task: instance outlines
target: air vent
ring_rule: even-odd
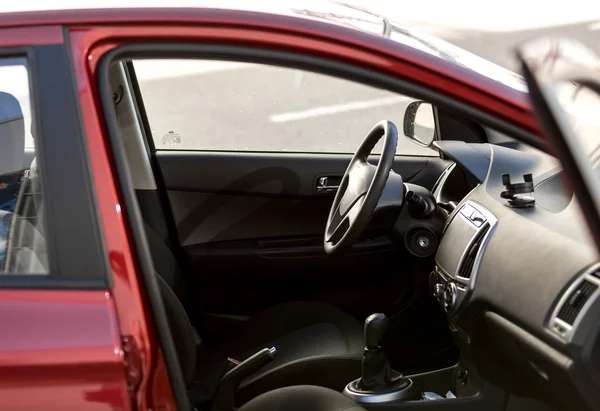
[[[598,285],[587,280],[588,279],[583,279],[571,292],[565,301],[557,316],[559,319],[572,326],[581,310],[589,299],[594,293],[598,289]]]
[[[490,227],[490,223],[485,223],[479,230],[464,256],[461,264],[457,274],[459,277],[466,278],[470,278],[472,274],[473,268],[475,264],[476,258],[484,238]]]

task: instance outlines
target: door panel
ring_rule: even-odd
[[[157,155],[171,203],[181,243],[184,247],[216,241],[226,241],[253,238],[323,234],[324,226],[334,193],[320,194],[316,190],[318,178],[322,176],[342,176],[350,159],[351,155],[311,154],[185,152],[159,151]],[[431,187],[441,172],[442,163],[431,157],[398,157],[393,169],[408,181]],[[376,163],[379,158],[373,157],[372,162]]]
[[[342,176],[352,155],[320,154],[158,151],[156,155],[162,171],[181,245],[189,258],[196,290],[203,294],[204,311],[234,314],[251,313],[274,303],[302,299],[320,300],[335,304],[361,317],[377,308],[379,299],[381,309],[410,288],[410,275],[401,275],[412,271],[410,258],[398,259],[402,252],[385,237],[359,242],[351,252],[342,256],[326,256],[322,246],[324,227],[334,193],[322,194],[316,191],[319,176]],[[431,188],[448,163],[436,157],[410,157],[398,156],[393,169],[408,181]],[[201,289],[210,290],[204,296]]]

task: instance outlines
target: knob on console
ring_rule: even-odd
[[[454,308],[456,302],[457,294],[457,289],[456,284],[452,283],[454,282],[449,282],[445,290],[444,295],[444,307],[447,312],[451,312]]]
[[[434,286],[433,290],[433,294],[435,298],[439,300],[443,295],[445,291],[444,287],[442,283],[438,283]]]

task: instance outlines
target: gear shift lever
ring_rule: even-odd
[[[344,393],[359,402],[383,402],[401,400],[415,399],[419,394],[413,385],[410,379],[391,369],[388,361],[380,345],[383,336],[388,326],[388,319],[383,313],[376,313],[371,315],[365,320],[364,329],[364,337],[365,345],[362,362],[362,376],[346,386]]]
[[[364,334],[365,346],[363,354],[362,367],[362,376],[358,382],[357,387],[363,390],[370,390],[385,389],[391,386],[398,377],[402,377],[401,374],[392,380],[390,366],[388,361],[380,346],[381,341],[384,333],[387,329],[388,325],[387,317],[381,313],[371,314],[365,321],[364,328]]]

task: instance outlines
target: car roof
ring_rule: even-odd
[[[355,5],[336,0],[254,0],[250,1],[234,0],[108,0],[101,1],[95,0],[55,0],[51,2],[28,2],[24,1],[8,2],[0,5],[0,27],[5,26],[26,25],[38,20],[44,20],[50,17],[65,24],[81,22],[109,12],[117,19],[120,15],[127,16],[131,15],[134,8],[144,15],[154,14],[158,15],[163,14],[168,10],[174,11],[186,9],[197,13],[207,9],[220,9],[246,11],[298,17],[331,23],[378,35],[383,35],[385,30],[385,18],[378,14]]]
[[[286,28],[286,23],[282,20],[291,17],[313,23],[317,21],[335,26],[342,26],[350,32],[384,37],[442,59],[492,80],[502,86],[501,93],[511,92],[525,93],[526,89],[523,79],[514,73],[491,62],[435,37],[420,33],[389,20],[384,16],[351,3],[352,0],[230,0],[54,0],[50,2],[29,2],[21,0],[12,2],[7,1],[0,3],[0,27],[10,27],[61,24],[69,25],[80,24],[126,24],[161,21],[168,21],[183,24],[187,21],[194,22],[205,19],[219,18],[224,20],[235,19],[242,16],[238,12],[251,12],[254,16],[254,20],[268,22],[270,26]],[[521,96],[516,96],[520,101],[524,101]]]

